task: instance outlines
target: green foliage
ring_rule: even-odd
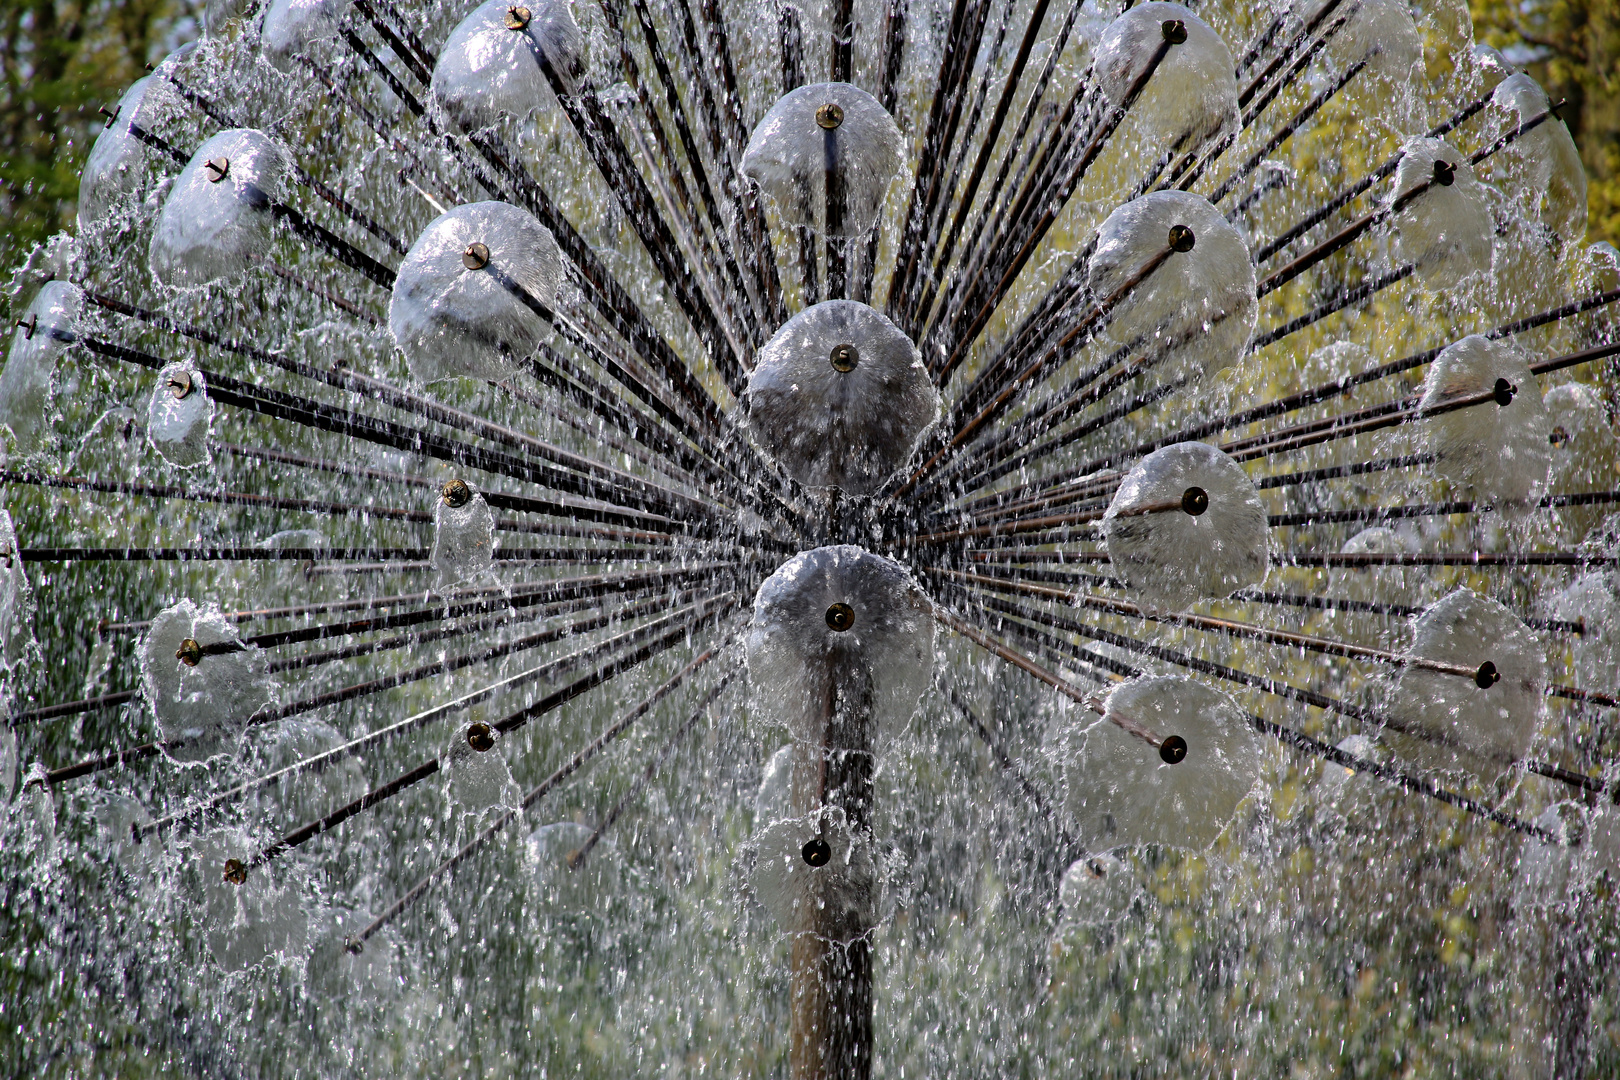
[[[1476,38],[1503,51],[1540,83],[1554,101],[1564,97],[1570,105],[1560,112],[1569,127],[1588,171],[1589,240],[1620,241],[1620,3],[1615,0],[1472,0]]]
[[[142,68],[196,33],[200,4],[183,0],[0,0],[0,212],[8,224],[0,240],[0,265],[14,265],[34,244],[73,224],[80,170],[102,122],[97,108],[113,102],[142,72]]]

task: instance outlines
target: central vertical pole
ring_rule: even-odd
[[[868,1080],[872,1072],[873,1022],[873,963],[868,919],[875,896],[853,905],[832,893],[862,884],[840,876],[836,863],[817,881],[823,888],[812,896],[793,940],[791,963],[792,1032],[789,1067],[792,1080]],[[812,748],[804,768],[795,769],[794,800],[796,813],[813,814],[825,808],[841,810],[852,839],[869,837],[873,796],[872,689],[869,672],[844,647],[835,646],[825,661],[821,744]],[[827,814],[819,816],[825,834]]]
[[[1590,1074],[1591,998],[1594,984],[1592,958],[1595,954],[1588,921],[1590,900],[1583,896],[1550,918],[1550,944],[1554,952],[1550,981],[1552,1049],[1551,1080],[1577,1080]]]
[[[843,178],[839,167],[839,138],[836,130],[825,130],[823,134],[825,207],[825,238],[827,265],[827,292],[829,300],[847,297],[847,239],[840,235],[843,231],[846,206],[846,195],[843,189]]]
[[[844,196],[841,184],[835,177],[837,147],[833,133],[828,131],[825,140],[825,175],[827,206],[826,246],[828,269],[828,299],[840,299],[849,297],[847,262],[853,243],[852,238],[835,238],[834,233],[843,230]],[[853,0],[838,0],[833,17],[830,79],[834,82],[849,82],[851,78],[854,28],[853,13]]]

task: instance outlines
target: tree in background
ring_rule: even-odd
[[[1620,0],[1474,0],[1472,6],[1477,40],[1502,50],[1508,59],[1541,83],[1553,101],[1564,98],[1570,103],[1561,113],[1578,146],[1589,174],[1589,240],[1620,241]]]
[[[112,102],[151,63],[200,31],[201,0],[0,0],[0,207],[8,226],[0,237],[0,266],[15,265],[34,244],[73,223],[80,168],[101,125],[98,106]],[[1566,98],[1570,105],[1563,113],[1589,172],[1590,239],[1620,239],[1620,0],[1471,0],[1477,38],[1500,49],[1541,83],[1553,99]]]
[[[201,4],[186,0],[0,0],[0,212],[7,224],[0,238],[0,266],[10,266],[21,260],[35,243],[73,224],[80,170],[102,122],[98,106],[114,103],[126,87],[144,73],[144,67],[199,32]]]

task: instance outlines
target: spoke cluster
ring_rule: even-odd
[[[90,617],[40,633],[46,666],[87,640],[112,658],[79,693],[55,675],[14,687],[10,724],[50,790],[88,779],[116,790],[136,770],[161,770],[131,836],[156,844],[228,821],[237,804],[355,761],[365,762],[365,789],[258,832],[222,872],[244,882],[359,816],[397,806],[471,747],[478,755],[594,692],[613,715],[522,797],[429,864],[344,941],[353,953],[639,724],[669,714],[570,866],[585,861],[727,694],[744,686],[735,646],[756,589],[791,554],[851,542],[908,565],[933,600],[939,624],[1082,709],[1103,717],[1109,689],[1143,675],[1184,672],[1233,693],[1260,736],[1552,844],[1562,839],[1489,795],[1335,745],[1329,733],[1393,734],[1450,747],[1458,738],[1403,724],[1368,691],[1410,668],[1491,687],[1492,657],[1456,664],[1406,652],[1399,628],[1455,583],[1498,596],[1558,654],[1595,628],[1551,614],[1544,602],[1575,573],[1616,571],[1614,541],[1579,541],[1620,490],[1547,488],[1522,508],[1452,490],[1423,434],[1436,418],[1540,397],[1555,372],[1586,378],[1620,350],[1597,335],[1620,295],[1610,282],[1528,303],[1508,288],[1387,331],[1415,352],[1383,363],[1369,350],[1329,367],[1308,358],[1423,300],[1420,265],[1382,257],[1405,211],[1454,182],[1458,163],[1485,173],[1556,116],[1556,106],[1508,125],[1474,85],[1425,133],[1469,148],[1397,197],[1380,196],[1406,150],[1310,183],[1303,212],[1270,167],[1376,75],[1372,54],[1340,67],[1333,47],[1356,16],[1352,0],[1330,0],[1310,19],[1256,23],[1237,60],[1238,118],[1214,137],[1159,144],[1132,119],[1189,29],[1174,20],[1117,93],[1084,61],[1098,34],[1078,4],[949,4],[930,49],[920,5],[837,3],[819,40],[794,7],[764,12],[603,0],[593,65],[574,71],[535,51],[550,96],[529,116],[464,133],[433,98],[441,19],[383,0],[359,1],[278,76],[241,40],[221,34],[153,72],[172,105],[153,130],[125,120],[154,177],[175,174],[216,131],[261,126],[290,151],[292,185],[270,203],[275,237],[237,282],[176,292],[150,280],[138,200],[86,228],[56,272],[83,288],[84,312],[63,339],[66,437],[2,471],[17,533],[4,561],[34,576],[44,614],[64,581],[96,598]],[[909,464],[872,499],[802,490],[749,432],[745,397],[756,357],[790,315],[829,298],[871,303],[917,344],[944,408]],[[411,385],[388,336],[388,305],[409,240],[445,209],[487,199],[523,208],[554,235],[564,269],[555,304],[508,284],[551,332],[501,380]],[[1146,454],[1195,439],[1213,444],[1253,480],[1270,534],[1266,582],[1178,613],[1143,605],[1105,541],[1130,471]],[[751,125],[778,96],[823,78],[860,85],[898,119],[911,158],[875,232],[847,239],[827,230],[784,222],[741,172]],[[1260,316],[1233,378],[1201,377],[1170,361],[1239,313],[1218,310],[1188,333],[1118,340],[1116,319],[1206,239],[1177,224],[1152,256],[1105,293],[1092,287],[1097,228],[1115,205],[1171,191],[1201,194],[1249,240]],[[280,689],[243,730],[319,716],[342,736],[262,773],[171,768],[188,736],[154,737],[133,656],[166,602],[217,600],[229,634],[176,657],[192,667],[260,654]],[[1544,385],[1497,384],[1428,406],[1415,378],[1469,333],[1539,351],[1528,370]],[[216,409],[201,470],[153,464],[146,399],[176,362]],[[963,691],[977,670],[964,665],[924,707],[968,721],[1041,819],[1061,817],[1054,796]],[[441,571],[440,519],[477,498],[493,513],[492,575],[467,581]],[[1487,754],[1493,766],[1548,785],[1535,799],[1613,794],[1602,761]],[[1560,676],[1534,688],[1558,727],[1620,706],[1620,687],[1572,685]],[[1362,529],[1417,522],[1422,548],[1344,550]],[[1148,518],[1220,511],[1201,487],[1127,514]],[[1187,742],[1140,729],[1172,765]],[[470,274],[493,265],[476,243],[464,255]],[[1091,857],[1058,822],[1066,859]],[[506,25],[522,34],[535,14],[514,5]]]

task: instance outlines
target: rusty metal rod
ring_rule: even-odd
[[[1480,753],[1447,737],[1403,725],[1386,716],[1332,697],[1212,662],[1195,658],[1180,652],[1076,622],[1046,611],[1031,612],[1012,603],[964,591],[969,598],[977,595],[978,607],[1024,619],[1038,619],[1043,625],[1110,644],[1182,667],[1345,716],[1378,728],[1388,728],[1421,740],[1476,754]],[[1524,769],[1584,790],[1605,790],[1605,783],[1543,762],[1485,753],[1484,757],[1511,768]]]

